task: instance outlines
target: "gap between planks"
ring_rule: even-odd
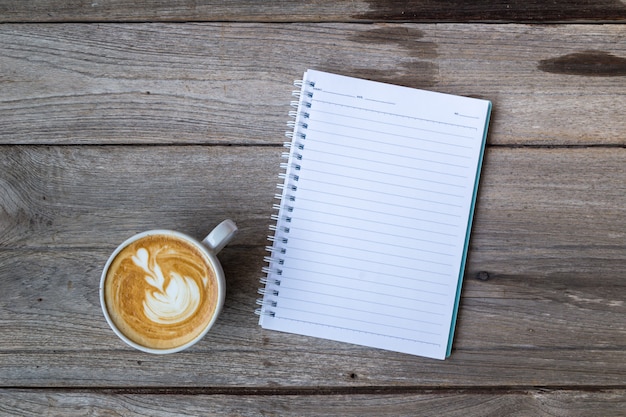
[[[549,393],[554,392],[580,392],[593,393],[622,390],[626,390],[626,384],[614,385],[565,385],[546,386],[542,385],[534,386],[529,385],[511,386],[448,386],[444,387],[420,386],[400,386],[318,387],[174,387],[89,387],[0,387],[0,390],[14,390],[35,392],[118,395],[177,395],[188,396],[211,395],[252,396],[294,396],[298,395],[315,396],[348,395],[400,395],[413,394],[500,395],[523,394],[533,392]]]

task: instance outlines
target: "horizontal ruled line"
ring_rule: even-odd
[[[394,326],[387,323],[383,324],[354,318],[350,317],[340,316],[324,313],[319,311],[315,311],[301,310],[293,308],[283,307],[279,304],[275,311],[286,310],[294,311],[304,313],[314,314],[317,316],[323,316],[335,319],[341,319],[361,323],[368,325],[377,325],[395,329],[437,336],[442,335],[439,333],[426,331],[413,329],[405,327],[398,326]],[[282,299],[289,299],[293,301],[306,302],[310,302],[312,301],[297,299],[293,299],[285,297],[282,297]],[[326,304],[316,303],[316,306],[321,306]],[[352,311],[359,312],[363,311],[357,310]],[[343,308],[346,310],[353,310],[351,309]],[[435,323],[429,323],[432,324],[437,324]],[[328,305],[334,307],[336,306]]]
[[[471,168],[467,165],[453,164],[454,163],[437,161],[427,158],[419,158],[414,155],[410,156],[406,156],[406,153],[383,152],[379,150],[374,150],[363,148],[357,148],[353,146],[348,146],[341,142],[334,142],[326,140],[321,140],[318,136],[312,139],[317,143],[341,147],[348,149],[356,149],[360,151],[364,151],[372,152],[378,155],[387,155],[395,157],[400,157],[414,161],[419,161],[442,165],[449,167],[452,167],[466,169]],[[311,131],[335,136],[348,137],[361,140],[360,141],[372,142],[394,146],[396,145],[380,141],[374,141],[357,137],[344,135],[322,131],[315,129],[311,129]],[[449,153],[439,152],[429,150],[414,148],[410,149],[426,152],[440,154],[445,156],[460,157],[469,159],[469,157],[461,156]],[[333,155],[347,156],[338,153],[333,153]],[[407,146],[397,145],[399,147],[404,148],[408,148]]]
[[[400,196],[405,198],[410,199],[413,201],[419,201],[427,203],[442,205],[446,207],[462,208],[464,206],[459,204],[454,204],[412,196],[410,197]],[[383,195],[397,197],[399,196],[398,193],[384,192],[360,187],[353,186],[345,187],[351,191],[356,190],[366,192],[373,193],[377,195]],[[315,183],[318,184],[322,184],[334,186],[338,184],[326,181],[316,180]],[[310,191],[318,191],[310,188],[309,188],[302,188]],[[335,177],[345,177],[342,175],[335,175]],[[376,201],[369,200],[368,201],[374,202]],[[384,202],[380,204],[388,204]],[[385,184],[387,185],[392,185],[394,184]],[[316,172],[322,172],[321,170]],[[418,191],[424,191],[423,189]],[[384,185],[385,183],[380,183]],[[324,193],[324,191],[319,191]]]
[[[375,174],[382,174],[394,176],[396,178],[403,178],[408,179],[414,181],[420,181],[435,184],[459,188],[466,188],[464,185],[453,183],[441,181],[436,181],[431,179],[414,176],[402,175],[395,173],[391,174],[387,172],[373,169],[369,168],[357,167],[348,167],[360,171],[367,172]],[[334,167],[337,164],[332,164],[323,160],[317,159],[311,159],[310,154],[316,151],[309,151],[309,156],[305,159],[307,160],[315,162],[315,163],[329,165]],[[314,170],[310,170],[313,172],[317,172],[329,174],[339,176],[336,172],[330,171]],[[412,167],[405,167],[411,169],[416,170],[416,168]],[[353,159],[358,159],[356,158],[350,158]],[[309,170],[308,166],[306,169]]]
[[[342,178],[365,181],[370,183],[374,183],[393,186],[406,189],[412,191],[418,191],[451,197],[461,198],[465,196],[461,194],[455,194],[443,192],[441,191],[431,190],[424,188],[414,187],[407,185],[375,180],[368,178],[353,176],[326,171],[307,167],[307,172],[315,172],[323,174],[327,174]],[[439,185],[451,185],[458,188],[463,187],[457,185],[419,179],[421,178],[405,177],[425,182],[435,183]],[[399,176],[395,174],[388,174],[397,177]],[[316,160],[316,162],[325,162]],[[322,181],[316,180],[317,183]],[[384,174],[384,172],[380,172],[378,173]]]
[[[308,127],[306,132],[314,132],[323,134],[335,137],[341,137],[360,140],[363,141],[363,137],[359,136],[355,136],[322,130],[316,128]],[[437,153],[442,155],[455,157],[464,158],[468,159],[468,157],[466,156],[448,152],[439,151],[432,153]],[[395,136],[400,136],[399,134]],[[411,138],[410,136],[406,138]],[[470,149],[472,148],[467,148]]]
[[[302,261],[329,266],[330,267],[348,269],[352,271],[370,273],[372,271],[352,266],[348,267],[344,265],[326,262],[322,263],[314,260],[296,257],[287,254],[283,259],[287,260]],[[396,280],[399,279],[415,282],[417,281],[442,287],[449,287],[448,283],[413,277],[408,277],[399,275],[395,275],[387,273],[376,273],[377,276],[386,277]],[[384,285],[416,290],[410,287],[405,287],[398,285],[393,285],[387,280]],[[419,271],[412,268],[408,268],[400,266],[396,267],[407,270],[411,272],[419,272]],[[301,271],[305,271],[318,273],[320,272],[303,269],[299,269]],[[336,276],[332,274],[320,273],[321,275]],[[433,292],[433,294],[439,294],[441,293]],[[292,269],[298,269],[298,268],[289,267]],[[420,271],[425,272],[427,271]]]
[[[356,96],[349,94],[334,92],[333,91],[319,90],[322,91],[325,93],[334,95],[338,96],[347,97],[355,99],[356,97]]]
[[[444,242],[440,242],[430,239],[419,238],[412,236],[402,236],[394,233],[382,232],[376,230],[360,228],[355,226],[350,226],[343,223],[334,223],[326,221],[322,222],[304,217],[300,216],[299,219],[301,221],[312,222],[316,224],[338,227],[366,232],[375,233],[378,235],[382,235],[401,238],[421,242],[451,247],[451,248],[456,247],[456,245]],[[406,229],[452,237],[456,237],[457,235],[409,227],[404,226],[392,225],[394,226]],[[354,219],[354,217],[336,215],[333,213],[329,213],[315,210],[311,210],[302,208],[298,208],[298,211],[307,211],[325,214],[334,217],[344,217]],[[370,220],[360,220],[372,224],[387,226],[391,225],[388,223]],[[437,254],[444,254],[440,252],[428,250],[421,250],[425,252]]]
[[[411,139],[412,141],[416,141],[434,143],[440,146],[446,146],[465,149],[471,149],[474,147],[472,146],[455,143],[451,143],[444,141],[429,139],[415,135],[411,135],[387,132],[380,131],[372,129],[368,129],[357,127],[353,125],[347,125],[339,123],[335,123],[318,119],[312,119],[310,123],[322,124],[339,127],[348,128],[353,130],[395,137],[398,138]],[[440,134],[444,136],[449,136],[446,133],[434,131],[429,132]],[[451,153],[445,153],[440,150],[440,153],[448,154],[454,156],[462,157],[463,156]],[[353,136],[354,138],[363,139],[363,136]],[[464,138],[471,139],[471,137],[460,136]]]
[[[300,293],[313,294],[328,297],[336,298],[344,301],[355,302],[360,302],[372,305],[377,305],[383,307],[395,308],[408,311],[408,312],[429,314],[435,316],[444,316],[444,313],[433,312],[405,307],[399,307],[399,306],[370,301],[365,301],[361,299],[341,296],[333,294],[328,294],[323,292],[303,290],[298,288],[292,288],[282,285],[281,284],[279,292],[284,289],[294,291]],[[399,315],[376,313],[385,316],[399,319],[412,320],[423,323],[435,325],[440,323],[435,321],[425,320],[418,320],[413,317],[397,316]],[[354,308],[348,308],[343,305],[327,303],[324,304],[316,302],[316,304],[364,313],[370,313],[373,311]],[[436,305],[439,306],[446,306],[444,304],[411,299],[412,301]],[[306,299],[302,300],[298,300],[292,297],[279,296],[279,299],[287,299],[299,301],[312,302]],[[351,290],[355,290],[352,287]]]
[[[463,154],[458,154],[414,146],[411,146],[411,144],[406,142],[401,144],[389,143],[388,141],[378,140],[356,136],[344,135],[319,130],[319,132],[335,136],[345,137],[354,139],[358,139],[359,141],[398,147],[411,149],[412,150],[454,157],[464,159],[471,159],[471,156]],[[420,140],[439,144],[439,142],[430,140],[422,139],[418,139]],[[341,145],[337,142],[323,142],[324,143],[331,143],[337,145]],[[422,159],[431,162],[437,162],[427,159]],[[316,141],[322,142],[318,138],[315,138]],[[310,131],[318,131],[314,129],[310,129]],[[412,137],[406,137],[408,138],[415,139]],[[472,149],[469,146],[468,149]]]
[[[328,114],[334,116],[338,116],[347,118],[351,120],[360,120],[395,127],[399,127],[413,130],[417,130],[425,132],[432,133],[440,134],[446,136],[460,137],[461,138],[471,139],[474,137],[471,136],[455,134],[456,133],[443,132],[439,130],[433,130],[427,129],[395,123],[386,122],[378,120],[373,120],[370,118],[360,117],[356,117],[352,115],[337,113],[316,109],[315,114]],[[441,143],[436,141],[432,141],[436,143]]]
[[[371,112],[385,115],[427,122],[437,124],[457,127],[466,129],[477,130],[476,127],[471,126],[438,121],[430,119],[422,118],[395,113],[389,112],[385,112],[372,109],[349,105],[328,101],[317,99],[312,99],[311,102],[317,102],[341,107],[354,109],[366,112]]]
[[[369,291],[358,288],[333,284],[323,283],[325,284],[318,284],[324,287],[332,287],[342,289],[346,289],[352,291],[356,291],[383,296],[393,297],[395,299],[400,299],[428,304],[445,305],[442,303],[436,303],[432,301],[424,300],[411,297],[407,297],[396,294],[382,294],[376,291]],[[330,277],[358,281],[361,285],[366,284],[377,284],[384,285],[385,287],[389,286],[387,283],[382,284],[378,282],[346,277],[334,274],[327,274],[316,271],[312,271],[301,268],[291,268],[290,266],[289,271],[312,272],[317,276],[322,275]],[[408,287],[392,286],[396,288],[434,295],[444,296],[447,294],[428,291],[418,290]],[[313,281],[303,279],[283,274],[280,278],[289,280],[289,282],[296,281],[311,283],[317,283]],[[437,315],[441,315],[443,314],[430,311],[410,309],[409,310],[427,314]],[[353,299],[357,301],[364,301],[359,299]],[[389,305],[380,303],[378,304],[389,306]]]
[[[387,281],[384,282],[358,278],[349,277],[344,275],[327,273],[303,268],[288,266],[289,271],[296,271],[304,273],[312,273],[318,276],[322,276],[337,279],[354,281],[362,285],[365,284],[377,284],[400,289],[408,291],[412,291],[426,294],[430,294],[440,296],[446,296],[448,293],[420,289],[394,284]],[[393,276],[389,274],[385,274],[377,273],[376,276],[381,278],[381,276],[401,279],[413,282],[417,281],[441,285],[440,283],[435,283],[423,280],[397,276]],[[287,275],[280,275],[289,279],[293,279],[303,281],[307,281]],[[410,300],[414,298],[405,297],[394,294],[393,297]],[[298,258],[288,257],[287,260],[304,260]],[[353,287],[336,286],[345,289],[353,289]],[[358,271],[364,271],[356,269]]]
[[[342,255],[341,258],[347,259],[381,265],[390,267],[390,266],[403,268],[426,273],[443,276],[449,276],[449,274],[447,273],[436,271],[417,268],[410,268],[395,264],[376,261]],[[321,251],[315,251],[309,248],[295,247],[291,244],[288,249],[300,250],[315,254],[337,256],[336,253],[325,252]],[[444,264],[436,262],[430,262],[425,260],[421,260],[408,257],[386,254],[388,256],[393,256],[397,258],[412,260],[445,266],[453,266],[450,264]],[[330,243],[306,239],[300,239],[298,241],[313,243],[320,243],[326,246],[332,246],[341,248],[345,248],[345,246],[329,244]],[[360,249],[359,252],[380,253],[376,251],[369,251]],[[324,263],[316,262],[322,264]]]
[[[381,225],[388,226],[401,227],[405,229],[413,230],[419,232],[423,232],[452,237],[456,237],[456,234],[442,232],[437,230],[432,230],[408,226],[405,222],[401,225],[385,222],[377,221],[374,223]],[[298,207],[298,211],[305,211],[332,216],[334,218],[338,217],[352,219],[367,222],[373,222],[369,219],[361,218],[339,214],[335,212],[330,212],[319,210],[315,210],[308,208]],[[450,225],[425,220],[420,221],[446,226]],[[430,242],[431,243],[436,243],[429,240],[413,238],[414,240]],[[335,226],[349,227],[344,224],[339,224]],[[381,232],[376,232],[389,235],[393,235],[393,234]],[[440,243],[444,245],[453,246],[452,244]],[[404,216],[393,215],[399,218]],[[409,218],[413,220],[419,220],[411,217]],[[334,225],[328,222],[325,224]]]
[[[357,207],[333,203],[331,204],[335,207],[347,208],[371,213],[384,215],[389,216],[388,212],[374,210],[368,209],[361,207]],[[458,225],[453,223],[438,222],[426,219],[416,219],[415,217],[407,216],[403,216],[394,214],[395,217],[399,217],[414,220],[419,220],[430,223],[453,227],[458,227]],[[296,198],[301,201],[309,201],[318,202],[318,200],[309,199],[300,197]],[[420,210],[415,208],[410,208],[414,210]],[[424,210],[419,211],[429,212],[430,211]],[[435,211],[431,213],[436,213]]]
[[[322,323],[295,319],[287,317],[275,316],[275,319],[283,320],[324,327],[337,329],[355,333],[367,334],[382,337],[386,337],[392,339],[399,340],[403,340],[403,341],[440,347],[441,345],[437,343],[414,339],[379,333],[349,328]]]
[[[375,102],[383,104],[392,105],[396,105],[396,103],[394,102],[387,101],[375,99],[365,97],[364,100],[371,101],[371,102]]]
[[[452,177],[465,179],[466,175],[453,174],[446,172],[415,167],[410,165],[394,164],[384,163],[388,167],[405,168],[411,170]],[[334,156],[338,156],[348,158],[349,160],[362,161],[370,163],[382,163],[378,160],[359,157],[355,157],[354,155],[339,154],[335,153]],[[307,160],[309,160],[312,153],[316,153],[326,155],[323,151],[312,150],[308,149],[307,152]],[[359,170],[382,173],[386,173],[386,172],[369,169],[351,167]],[[407,178],[416,179],[428,181],[428,179],[412,176],[403,176]],[[447,183],[443,182],[443,184],[460,187],[460,185],[452,183]],[[317,162],[325,162],[322,160],[313,160]],[[397,175],[393,174],[387,173],[389,175]]]
[[[479,116],[471,115],[462,114],[457,112],[453,113],[457,116],[465,118],[476,119],[474,120],[479,120],[480,118]]]
[[[370,250],[359,248],[361,249],[355,249],[360,252],[365,253],[379,254],[409,260],[427,263],[430,264],[451,267],[452,264],[406,256],[402,256],[391,253],[387,253],[376,250]],[[331,246],[344,249],[349,247],[341,245],[330,243],[327,241],[320,241],[312,239],[296,238],[290,236],[289,239],[292,240],[296,239],[297,241],[321,244],[325,246]],[[379,263],[369,260],[371,259],[362,259],[351,257],[347,257],[350,259],[367,261],[368,262]],[[336,254],[318,251],[314,253],[334,255]],[[327,235],[338,237],[342,237],[343,236],[324,233]],[[367,241],[362,239],[350,238],[352,240]],[[370,242],[378,243],[379,242],[369,241]],[[353,247],[348,248],[353,250]],[[312,252],[309,248],[307,250]],[[436,271],[429,271],[433,273]]]
[[[408,209],[416,211],[429,213],[436,214],[448,217],[461,218],[459,214],[446,213],[436,210],[431,210],[423,208],[410,206],[406,206],[398,204],[393,204],[382,202],[376,202],[376,203],[385,205],[390,208],[397,208]],[[353,200],[364,201],[368,203],[373,203],[372,199],[367,199],[359,197],[351,196],[347,196],[344,194],[330,193],[332,192],[313,190],[307,190],[309,191],[324,195],[345,198]],[[350,206],[344,205],[344,207],[355,209],[361,209],[357,206]],[[296,196],[296,200],[302,200],[315,201],[319,202],[319,200],[315,200],[303,199]],[[389,211],[383,214],[389,215]],[[336,206],[340,206],[341,205],[332,203]]]
[[[422,253],[422,252],[449,257],[455,256],[446,252],[440,252],[415,248],[412,249],[418,252]],[[354,237],[350,237],[350,241],[358,241],[380,245],[383,243],[379,240],[374,240]],[[317,233],[319,229],[318,230],[310,229],[303,227],[293,227],[289,229],[292,236],[294,230],[297,230],[307,232]],[[451,247],[455,247],[455,245],[426,240],[419,240],[427,243],[438,244]],[[346,235],[323,232],[323,235],[331,237],[337,237],[344,238]],[[385,248],[386,247],[408,248],[405,245],[384,243]],[[451,266],[450,264],[421,260],[426,262],[439,264],[447,266]],[[329,225],[333,226],[333,224],[316,222],[320,225]],[[405,239],[418,240],[406,236]],[[375,251],[378,253],[384,254],[384,252]],[[416,258],[410,258],[408,259],[420,260]],[[353,229],[360,230],[360,229],[353,228]],[[389,234],[391,236],[395,236],[390,234]]]

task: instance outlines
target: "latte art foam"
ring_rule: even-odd
[[[209,259],[194,244],[176,236],[163,234],[147,236],[126,246],[114,259],[107,274],[105,289],[105,303],[110,317],[121,332],[134,342],[147,347],[159,349],[168,349],[180,346],[196,338],[204,329],[215,313],[218,297],[218,290],[214,273]]]
[[[160,324],[174,324],[182,322],[192,316],[198,308],[200,300],[200,289],[193,279],[189,277],[184,277],[173,271],[170,274],[169,284],[165,287],[165,278],[159,265],[155,260],[157,253],[152,257],[154,262],[150,262],[150,254],[144,247],[138,249],[136,255],[132,257],[134,263],[146,272],[145,279],[155,290],[146,290],[144,304],[144,313],[150,320]],[[207,282],[207,277],[202,277],[203,283]]]

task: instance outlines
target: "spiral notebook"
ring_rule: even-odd
[[[262,328],[323,338],[444,360],[450,354],[491,105],[489,101],[420,90],[316,71],[308,70],[301,81],[297,81],[289,132],[280,183],[270,239],[258,311]]]

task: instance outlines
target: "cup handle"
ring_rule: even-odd
[[[218,253],[234,238],[237,233],[238,229],[235,223],[232,220],[228,219],[223,221],[210,232],[202,242],[214,254]]]

